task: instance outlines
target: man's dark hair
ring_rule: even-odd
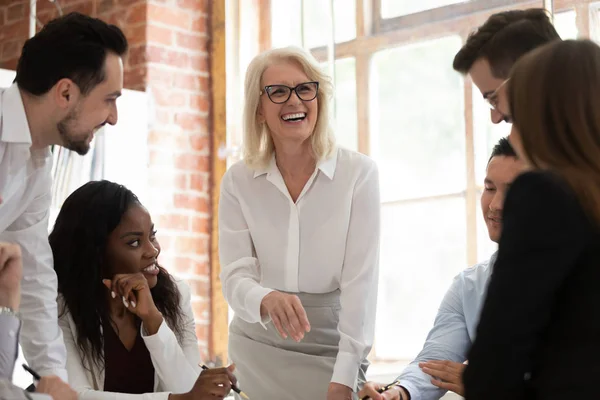
[[[493,76],[499,79],[507,78],[513,65],[521,56],[538,47],[555,40],[561,40],[551,21],[546,10],[536,8],[524,10],[512,10],[494,14],[481,26],[474,32],[470,34],[465,44],[456,55],[453,62],[453,69],[466,75],[477,59],[484,58],[489,62]]]
[[[501,138],[498,142],[493,148],[491,155],[488,161],[488,164],[494,157],[501,156],[512,157],[516,158],[518,157],[514,149],[507,138]]]
[[[128,43],[121,29],[114,25],[107,24],[99,19],[74,12],[50,21],[34,36],[26,41],[23,47],[21,56],[18,62],[15,81],[21,89],[33,95],[42,95],[46,93],[61,79],[69,78],[78,86],[83,95],[87,94],[98,84],[106,79],[105,62],[107,53],[111,52],[123,58],[128,48]]]

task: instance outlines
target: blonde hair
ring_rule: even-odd
[[[315,128],[310,138],[311,150],[317,162],[327,157],[335,147],[335,140],[330,121],[331,100],[333,96],[333,85],[330,77],[325,74],[314,57],[307,51],[299,47],[292,46],[269,50],[257,55],[248,66],[245,79],[245,102],[243,114],[244,138],[243,155],[246,165],[253,169],[264,168],[269,164],[275,150],[272,138],[266,123],[259,123],[258,118],[258,112],[263,73],[272,64],[283,61],[297,63],[310,80],[319,82],[319,88],[317,96],[318,104],[318,113]]]

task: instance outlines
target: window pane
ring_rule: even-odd
[[[332,35],[332,28],[334,31],[334,38],[336,43],[352,40],[356,37],[356,0],[333,0],[333,22],[331,17],[330,0],[277,0],[272,0],[272,47],[279,47],[291,45],[302,45],[302,32],[304,32],[304,47],[311,48],[327,45]],[[305,6],[302,14],[302,2]]]
[[[302,46],[302,34],[301,17],[302,13],[301,0],[273,0],[271,3],[271,35],[272,47],[276,48],[293,45]]]
[[[412,1],[404,0],[381,0],[381,14],[382,18],[389,18],[411,14],[444,6],[471,1],[469,0],[410,0]]]
[[[466,267],[466,207],[464,197],[430,201],[423,201],[405,204],[396,204],[382,205],[382,228],[378,301],[377,310],[375,355],[381,359],[412,359],[421,349],[426,336],[432,325],[440,303],[454,276]]]
[[[590,39],[595,40],[596,42],[600,41],[600,3],[590,4],[589,19],[589,23]]]
[[[500,138],[509,136],[511,125],[503,122],[499,124],[495,124],[491,122],[490,113],[490,108],[484,100],[482,95],[475,85],[473,85],[473,112],[474,134],[475,165],[476,183],[479,186],[483,186],[486,172],[487,163],[492,150]]]
[[[461,38],[453,36],[379,52],[373,56],[372,87],[374,91],[371,101],[371,154],[379,162],[382,197],[383,202],[401,199],[422,197],[463,191],[466,187],[464,105],[463,78],[452,69],[452,59],[461,46]]]
[[[574,10],[554,14],[554,24],[557,31],[563,40],[570,39],[577,39],[578,35],[578,30],[576,20],[576,11]]]
[[[335,74],[334,78],[335,90],[335,101],[334,105],[335,117],[335,134],[338,145],[356,151],[358,147],[357,114],[356,73],[355,58],[344,58],[335,61]]]
[[[493,253],[497,250],[497,244],[491,241],[489,237],[487,229],[483,216],[483,211],[481,207],[481,192],[478,191],[476,212],[477,218],[477,261],[480,262],[489,259]]]

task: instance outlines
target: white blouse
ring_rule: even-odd
[[[338,328],[341,337],[336,361],[331,381],[355,388],[360,363],[370,351],[373,341],[377,291],[380,225],[380,203],[378,169],[374,161],[362,154],[344,149],[336,149],[330,158],[320,162],[294,204],[274,158],[266,169],[256,171],[249,169],[242,161],[233,165],[223,176],[219,208],[219,248],[223,289],[226,299],[239,318],[251,323],[261,323],[260,306],[263,297],[273,290],[310,293],[326,293],[339,289],[341,306]]]
[[[77,330],[71,314],[67,312],[60,316],[59,324],[63,331],[67,352],[67,369],[69,376],[69,384],[78,394],[79,400],[167,400],[170,393],[185,393],[191,390],[201,372],[199,365],[200,357],[195,329],[195,323],[191,303],[191,295],[189,287],[183,281],[175,279],[181,296],[180,305],[183,315],[183,337],[178,339],[165,320],[161,325],[156,334],[149,336],[145,334],[143,323],[141,328],[143,340],[150,354],[155,371],[154,393],[132,394],[109,392],[103,391],[105,375],[104,368],[100,369],[93,363],[86,360],[85,365],[77,343]],[[63,304],[61,296],[59,297],[60,311]],[[130,373],[135,374],[135,370]]]

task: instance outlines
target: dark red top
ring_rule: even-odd
[[[110,323],[103,323],[104,341],[105,376],[104,387],[104,391],[134,394],[141,394],[154,392],[154,384],[155,370],[148,350],[141,335],[141,329],[138,325],[138,333],[133,347],[129,350],[125,347]]]

